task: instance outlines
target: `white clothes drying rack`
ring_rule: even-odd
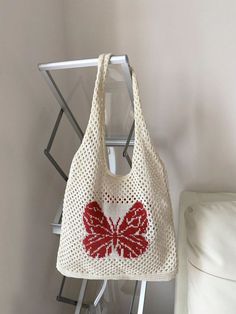
[[[98,61],[97,57],[92,59],[88,59],[68,61],[47,63],[38,65],[39,70],[41,71],[51,90],[58,102],[61,108],[59,112],[47,146],[44,152],[47,157],[64,180],[67,181],[68,177],[52,155],[50,151],[63,115],[65,114],[79,138],[82,141],[84,133],[79,125],[55,81],[50,71],[66,69],[71,69],[89,67],[93,67],[98,65]],[[81,314],[82,308],[86,308],[91,314],[94,313],[98,314],[102,313],[101,300],[107,286],[107,280],[104,280],[98,293],[96,298],[92,304],[85,304],[84,301],[88,280],[83,278],[80,290],[79,295],[77,300],[72,300],[62,295],[66,277],[63,276],[59,293],[57,297],[58,301],[71,304],[76,306],[75,314]],[[122,68],[130,99],[133,107],[133,97],[131,75],[130,67],[127,54],[122,56],[112,56],[110,60],[110,64],[120,64]],[[130,166],[132,163],[127,151],[129,146],[133,146],[134,142],[132,138],[134,127],[134,122],[133,122],[127,138],[106,138],[106,147],[113,147],[117,146],[124,147],[123,154]],[[139,301],[138,304],[137,314],[142,314],[144,307],[146,289],[147,281],[141,281],[141,282],[135,281],[134,290],[130,305],[129,314],[134,314],[134,308],[135,298],[138,289],[138,285],[140,285]],[[52,232],[55,234],[60,235],[61,228],[62,206],[58,210],[52,224]]]

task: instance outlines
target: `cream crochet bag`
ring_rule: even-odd
[[[57,262],[57,269],[64,275],[70,277],[93,279],[122,279],[156,281],[161,280],[170,280],[175,276],[177,267],[175,239],[173,226],[171,205],[168,190],[166,174],[162,161],[153,149],[142,113],[135,74],[132,69],[132,77],[134,101],[135,139],[131,171],[126,175],[115,175],[111,173],[107,165],[105,141],[105,121],[104,86],[110,55],[101,55],[99,58],[98,69],[89,121],[82,143],[73,159],[65,192],[61,233]]]

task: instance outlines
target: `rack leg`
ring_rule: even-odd
[[[101,299],[104,294],[105,290],[107,286],[107,280],[104,280],[102,284],[101,288],[94,302],[94,307],[96,307],[101,300]]]
[[[131,303],[129,313],[127,314],[133,314],[133,310],[135,298],[137,290],[138,285],[138,281],[135,281],[135,285],[133,294]]]
[[[143,314],[144,305],[145,299],[146,288],[147,282],[145,281],[141,281],[141,286],[139,299],[138,310],[137,314]]]
[[[89,307],[89,314],[102,314],[101,306],[99,303],[98,306],[96,307],[95,308],[93,304],[92,303]]]
[[[87,279],[83,279],[82,282],[82,283],[79,295],[77,304],[75,312],[75,314],[80,314],[81,312],[82,307],[83,303],[83,301],[86,289],[87,283]]]

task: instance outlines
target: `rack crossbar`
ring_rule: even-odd
[[[60,70],[65,69],[71,69],[89,67],[97,66],[98,64],[98,60],[97,58],[94,58],[90,59],[75,60],[67,61],[55,62],[45,63],[39,64],[38,67],[40,71]],[[110,60],[110,64],[119,64],[128,63],[128,58],[127,54],[122,56],[112,56]]]

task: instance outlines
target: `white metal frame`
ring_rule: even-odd
[[[67,180],[67,176],[61,168],[50,152],[54,140],[62,117],[64,113],[68,119],[81,141],[84,134],[57,85],[50,71],[66,69],[72,69],[97,66],[98,64],[98,58],[91,59],[75,60],[71,61],[55,62],[40,64],[37,66],[42,73],[50,88],[50,89],[57,100],[61,108],[56,121],[46,149],[45,150],[45,154],[65,181]],[[121,64],[128,89],[129,94],[132,105],[133,105],[133,97],[131,75],[128,57],[126,54],[122,56],[112,56],[110,60],[110,64]],[[134,121],[127,138],[128,139],[118,138],[106,138],[106,146],[124,146],[123,155],[131,167],[131,160],[127,151],[129,146],[134,144],[132,137],[134,129]],[[88,280],[83,279],[77,302],[73,300],[67,303],[76,304],[75,314],[80,314],[84,304],[83,302]],[[107,280],[104,280],[100,290],[93,304],[88,306],[91,312],[101,313],[100,302],[105,290],[107,286]],[[144,307],[146,288],[147,282],[142,280],[140,290],[138,308],[137,314],[142,314]],[[52,225],[52,233],[60,235],[61,225],[62,205],[58,210]],[[136,282],[129,312],[129,314],[133,314],[135,297],[136,295],[138,282]],[[61,294],[65,280],[64,276],[60,293]],[[69,299],[61,297],[61,295],[57,299],[65,300],[69,300]]]

